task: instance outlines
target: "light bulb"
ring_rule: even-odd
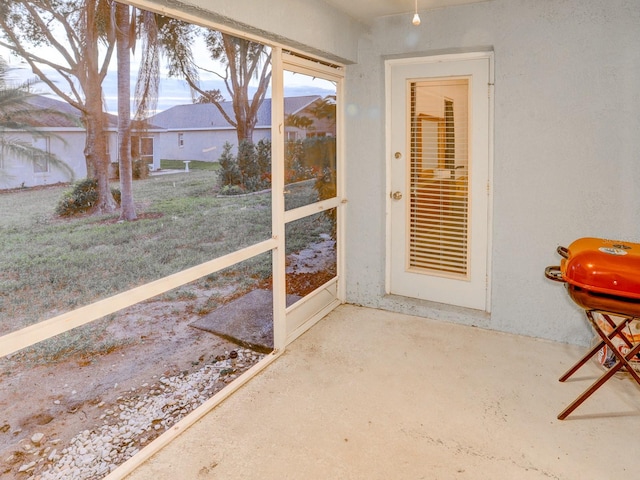
[[[416,12],[414,15],[412,20],[412,24],[416,26],[420,25],[421,21],[418,13]]]

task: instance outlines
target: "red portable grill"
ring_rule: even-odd
[[[632,322],[640,316],[640,244],[593,238],[581,238],[570,244],[568,248],[558,247],[557,251],[563,257],[560,266],[550,266],[545,269],[546,278],[564,283],[570,296],[575,303],[585,310],[587,318],[600,339],[587,354],[564,374],[559,380],[563,382],[569,378],[592,357],[598,353],[604,358],[610,352],[615,362],[586,390],[558,415],[558,419],[563,420],[617,372],[625,369],[640,386],[640,377],[630,362],[638,360],[640,349],[640,335],[633,335],[630,328]]]

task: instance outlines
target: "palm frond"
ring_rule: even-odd
[[[46,162],[53,167],[65,173],[69,176],[70,181],[73,181],[75,176],[71,167],[56,155],[36,147],[29,142],[7,135],[3,135],[0,130],[0,153],[4,155],[9,154],[24,161],[33,163],[40,162]]]
[[[13,133],[18,132],[28,133],[35,138],[42,138],[46,136],[60,138],[56,135],[45,134],[39,126],[38,117],[49,116],[68,118],[69,114],[52,109],[46,108],[40,108],[29,102],[38,96],[31,91],[31,87],[35,84],[35,80],[28,80],[17,85],[11,85],[7,78],[9,70],[4,60],[0,58],[0,153],[4,155],[10,154],[18,160],[34,162],[47,162],[52,166],[65,172],[69,175],[70,179],[74,179],[74,172],[68,165],[54,154],[36,147],[29,142],[20,139]]]

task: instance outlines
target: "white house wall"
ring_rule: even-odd
[[[52,164],[48,173],[34,173],[32,161],[9,157],[5,158],[3,171],[0,177],[0,189],[4,189],[50,185],[58,183],[65,183],[86,178],[87,173],[84,149],[86,140],[86,134],[84,130],[73,128],[49,128],[40,128],[41,132],[50,133],[50,152],[54,154],[63,162],[73,170],[73,178],[70,177],[68,171],[60,169]],[[108,131],[108,152],[113,169],[117,169],[118,155],[118,137],[116,129]],[[160,134],[149,132],[143,136],[154,138],[154,156],[153,161],[154,169],[160,168],[160,151],[157,147]],[[32,134],[17,133],[11,134],[14,138],[29,142],[33,140]]]
[[[34,173],[33,163],[29,160],[21,159],[5,155],[3,173],[0,177],[0,189],[40,186],[69,182],[71,179],[67,170],[63,170],[51,164],[48,172]],[[85,131],[71,130],[63,132],[56,132],[57,136],[50,135],[50,152],[54,154],[74,171],[74,179],[86,178],[86,166],[84,153]],[[27,142],[31,142],[33,138],[32,134],[16,133],[10,134],[15,139]]]
[[[214,162],[218,161],[226,142],[233,144],[232,154],[237,154],[237,134],[235,130],[193,130],[185,130],[167,131],[157,135],[158,147],[154,152],[157,152],[161,159],[178,160],[196,160]],[[261,140],[271,138],[271,128],[255,128],[253,138],[256,143]],[[182,134],[183,144],[181,147],[178,142],[179,134]]]
[[[581,310],[572,304],[563,287],[544,278],[544,267],[560,263],[555,249],[580,237],[593,236],[640,242],[640,197],[637,193],[640,176],[640,36],[640,2],[636,0],[495,0],[489,2],[422,12],[422,25],[413,27],[410,14],[377,19],[370,36],[361,38],[357,65],[347,66],[346,151],[348,202],[347,245],[347,300],[355,303],[584,345],[592,338]],[[485,314],[384,295],[385,267],[385,109],[384,58],[416,56],[493,49],[495,56],[495,120],[494,137],[491,290],[492,312]]]

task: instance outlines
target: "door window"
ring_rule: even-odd
[[[420,272],[433,272],[466,278],[468,271],[468,152],[468,78],[452,80],[434,80],[412,81],[410,85],[410,101],[411,123],[409,189],[410,195],[408,253],[408,269]]]

